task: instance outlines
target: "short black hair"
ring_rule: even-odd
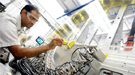
[[[37,7],[33,5],[25,5],[22,9],[20,13],[21,14],[23,10],[25,10],[29,12],[31,12],[33,10],[37,12],[38,14],[39,12],[39,11]]]

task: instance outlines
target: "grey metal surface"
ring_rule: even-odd
[[[104,61],[106,58],[104,54],[103,54],[101,50],[98,50],[95,54],[98,61],[103,62],[104,62]]]
[[[51,59],[55,61],[51,63],[54,63],[56,66],[61,65],[66,62],[71,61],[71,56],[72,54],[77,48],[85,46],[83,45],[78,45],[80,46],[76,45],[73,45],[73,47],[67,50],[66,50],[64,45],[61,47],[57,47],[54,51],[54,53],[52,57],[53,58]]]

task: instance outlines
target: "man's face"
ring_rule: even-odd
[[[31,28],[38,20],[39,19],[39,15],[36,11],[32,10],[31,12],[26,11],[23,19],[23,27]]]

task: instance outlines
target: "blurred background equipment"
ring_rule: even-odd
[[[8,62],[9,60],[9,58],[10,52],[9,52],[4,48],[0,48],[0,62],[4,64]]]

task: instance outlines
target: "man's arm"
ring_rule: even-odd
[[[64,40],[59,38],[55,38],[51,41],[52,42],[46,45],[35,48],[21,48],[21,46],[19,45],[10,46],[9,49],[11,53],[12,53],[14,57],[18,58],[22,58],[26,56],[26,57],[30,58],[28,57],[33,57],[38,55],[49,50],[53,49],[57,46],[60,46],[61,48],[63,41]]]

